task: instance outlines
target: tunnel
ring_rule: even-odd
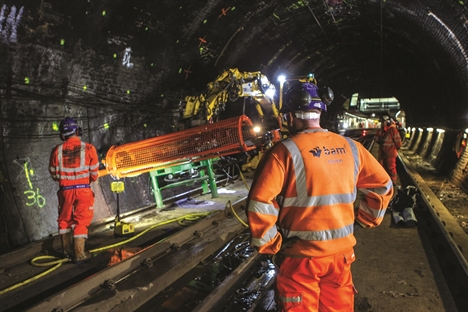
[[[181,104],[187,97],[202,94],[218,75],[231,69],[267,77],[276,90],[275,102],[280,98],[278,76],[303,77],[313,75],[319,85],[331,87],[335,95],[323,121],[324,125],[330,125],[347,110],[346,102],[356,94],[363,98],[396,98],[405,113],[407,128],[425,129],[431,127],[444,130],[453,142],[462,142],[461,134],[467,126],[468,75],[467,71],[468,9],[464,1],[303,0],[248,1],[244,0],[159,1],[85,0],[68,1],[2,0],[0,4],[0,120],[2,135],[0,143],[0,197],[1,207],[0,241],[2,253],[57,234],[57,185],[51,179],[48,171],[50,152],[59,142],[58,125],[66,115],[75,118],[83,129],[83,139],[96,146],[100,160],[105,160],[111,147],[173,133],[191,126],[204,124],[207,120],[182,120]],[[123,213],[156,204],[151,188],[151,177],[145,174],[123,177],[127,191],[120,199]],[[117,207],[116,198],[109,187],[116,176],[104,175],[96,186],[95,223],[115,217]],[[258,117],[248,104],[232,101],[219,108],[219,117],[226,119],[252,111],[252,120]],[[461,157],[461,149],[453,151],[453,144],[439,143],[442,147],[441,155],[425,155],[439,167]],[[463,185],[466,175],[460,165],[453,178]]]
[[[378,118],[386,114],[399,122],[403,148],[398,169],[404,177],[402,162],[438,175],[431,183],[437,193],[418,200],[437,207],[439,202],[455,201],[464,208],[468,189],[468,54],[468,8],[464,0],[273,0],[269,1],[219,0],[182,1],[178,0],[0,0],[0,275],[0,296],[4,295],[6,283],[24,276],[13,273],[16,259],[29,270],[37,254],[59,249],[57,182],[51,178],[49,162],[53,148],[61,143],[59,128],[62,120],[68,116],[76,120],[83,141],[95,145],[99,160],[99,178],[91,186],[94,196],[94,214],[89,238],[95,237],[94,247],[117,239],[125,231],[133,231],[132,225],[120,221],[120,217],[132,216],[146,225],[144,217],[160,219],[181,213],[170,204],[184,199],[192,211],[197,211],[197,198],[234,210],[236,195],[230,194],[229,206],[223,202],[223,185],[245,173],[251,179],[264,151],[283,136],[280,110],[285,93],[295,80],[313,82],[333,100],[321,117],[322,128],[360,141],[376,131]],[[391,310],[408,299],[411,307],[429,306],[453,311],[452,298],[461,311],[466,309],[466,282],[455,269],[456,259],[441,245],[442,237],[463,238],[468,231],[466,210],[458,210],[454,218],[437,212],[444,225],[454,223],[458,231],[435,233],[435,225],[423,217],[414,228],[382,227],[367,236],[359,232],[358,282],[363,290],[355,305],[358,311]],[[36,288],[28,297],[59,310],[62,299],[71,300],[64,289],[49,297]],[[133,299],[116,303],[119,309],[133,310],[131,301],[144,301],[146,288],[138,284],[143,277],[133,285],[140,292]],[[181,257],[166,266],[168,276],[189,260],[204,262],[197,250],[194,257]],[[56,274],[72,285],[81,275],[79,265],[62,269],[67,274]],[[16,297],[16,288],[6,305],[19,310],[27,305]],[[418,230],[429,237],[433,247],[418,242]],[[227,240],[223,227],[208,233]],[[397,286],[377,292],[372,288],[390,284],[395,279]],[[115,304],[105,296],[95,304],[104,311],[103,303]],[[207,219],[198,226],[216,227],[216,223]],[[130,258],[131,270],[142,267]],[[237,172],[225,171],[234,164],[239,164]],[[153,264],[148,257],[143,264],[148,270]],[[214,250],[200,248],[200,252],[213,255]],[[227,178],[218,181],[220,167]],[[235,186],[245,192],[243,184],[237,179]],[[46,278],[36,285],[49,286]],[[220,301],[222,290],[211,300]],[[168,226],[162,236],[170,238]],[[107,231],[119,234],[109,239]],[[140,310],[150,309],[151,301]],[[401,264],[403,258],[415,261]],[[92,277],[79,282],[92,283]],[[439,277],[438,269],[448,276]]]

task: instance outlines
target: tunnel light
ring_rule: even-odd
[[[255,126],[253,129],[255,133],[259,133],[261,129],[260,128],[259,126]]]
[[[415,132],[415,128],[414,127],[410,130],[413,132]]]
[[[468,133],[468,127],[466,130],[465,128],[465,133]]]
[[[286,77],[284,75],[280,75],[278,78],[278,80],[280,83],[284,83],[286,81]]]
[[[430,128],[425,129],[429,132],[433,132],[433,128],[430,127]]]
[[[446,131],[443,129],[437,129],[436,131],[439,133],[443,133]]]
[[[418,128],[418,131],[423,132],[424,130],[422,128]]]

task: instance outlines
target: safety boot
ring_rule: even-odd
[[[63,255],[67,258],[71,258],[74,256],[73,241],[73,232],[67,232],[69,233],[61,234],[62,250]]]
[[[82,237],[81,237],[76,238],[75,236],[74,241],[74,251],[75,253],[73,262],[76,264],[79,264],[89,259],[91,255],[89,251],[85,251],[85,244],[86,238]]]

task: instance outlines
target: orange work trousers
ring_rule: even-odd
[[[355,261],[354,248],[345,252],[324,257],[304,258],[285,257],[280,266],[275,285],[276,291],[275,295],[278,308],[278,311],[299,312],[314,312],[345,311],[347,312],[354,311],[354,296],[355,290],[353,284],[351,270],[351,263]]]
[[[379,158],[379,162],[389,175],[394,185],[396,183],[398,177],[397,173],[396,158]]]
[[[94,194],[91,188],[79,188],[81,189],[60,190],[57,192],[59,205],[58,214],[58,218],[59,234],[64,234],[73,231],[75,237],[81,237],[88,238],[88,228],[92,221],[94,213]]]

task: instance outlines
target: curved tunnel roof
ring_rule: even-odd
[[[342,103],[354,93],[358,93],[363,97],[396,97],[405,111],[409,124],[424,126],[467,127],[468,74],[467,70],[468,10],[464,1],[446,0],[299,0],[248,1],[244,0],[208,0],[186,1],[164,0],[82,0],[50,0],[46,2],[27,0],[7,0],[6,5],[24,6],[29,12],[24,31],[31,39],[42,44],[56,44],[62,38],[67,37],[65,48],[70,48],[80,43],[107,57],[128,47],[132,48],[132,57],[144,58],[152,76],[148,81],[158,90],[175,96],[199,91],[225,68],[238,68],[242,71],[261,71],[274,82],[279,74],[294,75],[315,74],[319,84],[330,86],[335,94],[335,103],[329,108],[332,112],[340,109]]]

